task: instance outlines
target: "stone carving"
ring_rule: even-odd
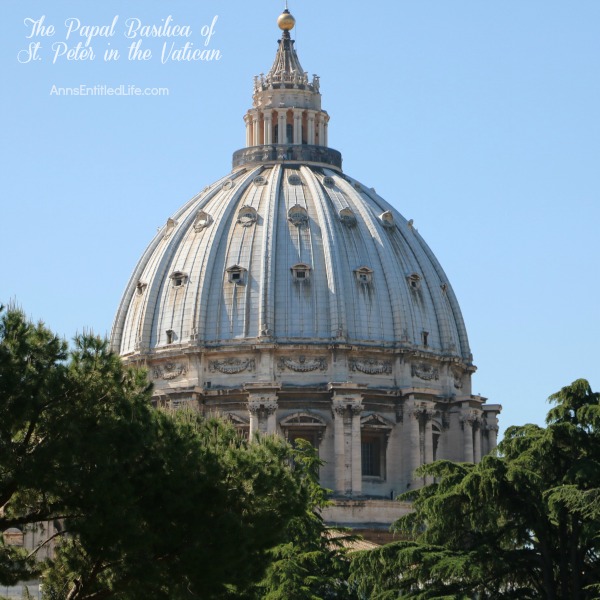
[[[229,358],[227,359],[210,361],[209,365],[209,369],[212,373],[217,371],[226,374],[237,374],[247,370],[249,371],[253,371],[255,367],[255,363],[254,359],[247,359]]]
[[[421,379],[426,381],[437,380],[439,379],[439,370],[432,366],[425,363],[419,364],[413,364],[411,368],[411,373],[413,377],[415,376]]]
[[[199,232],[212,224],[213,220],[210,214],[206,213],[207,212],[200,210],[195,219],[193,227],[195,232]]]
[[[309,359],[301,355],[297,360],[284,357],[280,358],[278,365],[281,370],[291,370],[297,372],[309,372],[317,370],[325,371],[327,366],[326,358],[320,357]]]
[[[374,375],[379,374],[390,374],[392,371],[392,361],[372,359],[357,359],[350,361],[350,369],[353,371],[359,371],[366,374],[370,374]]]
[[[431,420],[434,416],[437,411],[433,408],[424,404],[416,405],[409,409],[409,415],[418,420],[423,419],[427,421]]]
[[[453,370],[452,372],[454,388],[459,389],[459,390],[463,388],[463,384],[462,373]]]
[[[262,397],[254,398],[248,401],[248,409],[250,413],[254,415],[258,415],[261,411],[265,411],[269,415],[275,413],[278,407],[277,399],[269,396]]]
[[[187,365],[180,363],[165,363],[161,365],[157,365],[153,367],[153,378],[155,379],[172,380],[183,375],[187,372]]]
[[[463,424],[467,423],[473,427],[481,423],[480,415],[481,417],[480,411],[476,410],[470,410],[465,412],[461,415],[460,419]]]
[[[338,398],[333,400],[332,405],[332,410],[334,417],[341,417],[345,416],[347,410],[350,410],[353,415],[358,415],[365,409],[360,399],[352,397],[347,397],[345,398]]]
[[[165,226],[163,235],[163,239],[168,239],[177,225],[177,221],[173,220],[174,219],[169,218]]]

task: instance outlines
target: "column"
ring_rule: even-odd
[[[268,145],[272,144],[272,113],[267,111],[264,115],[264,145]]]
[[[433,408],[427,408],[423,410],[422,415],[424,430],[424,451],[423,464],[431,464],[433,461],[433,444],[432,421],[435,411]],[[424,483],[427,484],[433,483],[433,477],[428,476],[424,478]]]
[[[315,111],[308,111],[307,122],[307,144],[311,145],[315,144]]]
[[[497,445],[498,425],[494,424],[488,424],[487,426],[489,445],[488,452],[491,452]]]
[[[362,450],[361,427],[361,414],[363,407],[359,399],[354,399],[352,406],[351,404],[352,424],[352,496],[360,496],[362,493]]]
[[[277,398],[275,395],[275,397],[266,401],[264,405],[267,418],[267,425],[266,429],[267,433],[273,435],[277,433],[277,427],[276,412],[278,407]]]
[[[322,145],[326,147],[328,147],[328,118],[325,118],[324,127],[324,139]]]
[[[250,401],[248,402],[249,420],[249,439],[252,440],[259,431],[259,415],[260,405],[258,402]]]
[[[252,146],[252,138],[251,119],[249,114],[245,115],[244,120],[246,124],[246,147],[248,147]]]
[[[421,451],[420,429],[421,421],[421,413],[417,406],[414,405],[407,410],[407,417],[409,448],[409,480],[411,490],[418,486],[418,479],[413,472],[422,464]]]
[[[334,427],[334,449],[335,471],[335,491],[341,494],[346,492],[345,475],[345,443],[344,418],[346,409],[342,401],[338,401],[334,400],[333,405]]]
[[[293,116],[294,119],[293,124],[293,144],[298,145],[302,143],[302,111],[298,109],[293,109]]]
[[[323,146],[325,145],[324,141],[325,137],[325,131],[324,118],[323,114],[318,114],[318,118],[319,144],[317,145]]]
[[[335,486],[337,492],[352,496],[361,495],[362,491],[361,423],[360,416],[363,409],[362,400],[362,394],[356,392],[365,385],[350,383],[339,383],[337,384],[330,384],[329,389],[333,391],[332,398],[332,409],[334,421]]]
[[[285,144],[286,140],[286,129],[287,117],[285,112],[279,113],[278,118],[278,137],[277,144]]]
[[[258,433],[265,435],[275,434],[277,430],[276,412],[278,407],[277,397],[277,393],[250,393],[248,396],[248,408],[250,419],[250,440]]]
[[[474,462],[473,433],[473,422],[474,416],[470,411],[465,413],[460,417],[463,424],[464,459],[465,462]]]
[[[252,115],[253,135],[253,146],[256,146],[260,144],[259,125],[259,116],[258,112],[256,112]]]
[[[481,439],[482,435],[481,423],[480,419],[476,419],[473,424],[474,440],[474,462],[477,463],[481,461],[482,454],[481,449]]]

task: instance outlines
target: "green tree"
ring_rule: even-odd
[[[145,372],[124,366],[119,358],[108,350],[106,342],[93,336],[78,336],[72,350],[42,325],[29,323],[20,311],[12,309],[0,314],[0,531],[54,519],[61,527],[55,559],[41,566],[12,546],[0,545],[0,582],[7,584],[43,572],[45,597],[55,600],[165,598],[219,598],[232,591],[244,589],[261,578],[270,559],[266,551],[283,540],[287,522],[302,513],[308,499],[298,469],[291,463],[289,447],[281,440],[268,437],[250,445],[233,428],[215,420],[205,420],[196,414],[173,415],[152,409],[150,402],[151,391]]]
[[[304,493],[308,495],[308,501],[302,514],[292,519],[287,526],[285,533],[285,541],[273,548],[270,552],[271,561],[263,580],[251,590],[247,590],[244,596],[245,600],[319,600],[336,599],[350,600],[357,598],[348,582],[349,574],[350,556],[343,543],[356,538],[342,529],[326,527],[320,511],[329,504],[327,497],[328,490],[321,487],[318,480],[319,467],[324,463],[319,459],[314,447],[307,441],[298,439],[293,450],[294,466],[298,469]]]
[[[413,542],[400,542],[357,556],[353,566],[352,581],[356,582],[365,598],[381,599],[402,598],[444,598],[586,600],[600,597],[597,585],[600,580],[600,394],[592,392],[587,380],[577,380],[549,398],[556,405],[549,411],[545,428],[532,425],[508,428],[496,454],[487,456],[477,465],[441,461],[422,467],[419,472],[436,478],[436,483],[404,495],[414,502],[414,512],[397,521],[396,528],[412,537]]]

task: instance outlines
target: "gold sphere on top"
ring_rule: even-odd
[[[278,17],[277,23],[279,28],[285,31],[289,31],[293,29],[295,25],[295,19],[290,13],[288,9],[285,9],[283,13]]]

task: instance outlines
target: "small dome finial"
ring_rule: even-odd
[[[295,25],[295,18],[292,16],[287,7],[287,1],[286,3],[286,7],[282,14],[278,18],[277,23],[279,28],[284,31],[289,31],[293,29]]]

